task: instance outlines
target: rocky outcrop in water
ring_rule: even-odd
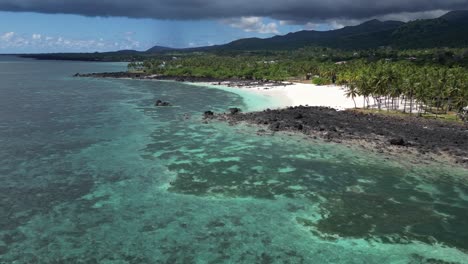
[[[156,108],[157,107],[161,107],[170,106],[172,105],[168,102],[165,102],[161,100],[157,100],[155,103]]]
[[[204,114],[204,118],[206,119],[215,117],[214,116],[214,112],[210,111],[205,111]]]

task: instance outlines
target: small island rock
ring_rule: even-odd
[[[210,111],[205,111],[204,113],[204,117],[205,119],[210,118],[212,118],[214,116],[214,112]]]
[[[164,106],[168,106],[172,105],[170,103],[159,100],[157,100],[155,104],[155,106],[159,107]]]

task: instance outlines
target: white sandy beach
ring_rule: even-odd
[[[272,86],[267,86],[251,87],[247,88],[243,87],[239,88],[220,85],[221,86],[210,84],[213,87],[217,87],[234,92],[239,91],[258,94],[263,96],[270,97],[275,104],[273,107],[280,108],[291,106],[320,106],[333,108],[339,110],[354,108],[354,103],[352,99],[346,97],[344,87],[333,85],[319,86],[311,84],[294,83],[291,85],[270,87]],[[364,98],[360,97],[356,97],[355,100],[358,107],[362,107]]]
[[[355,107],[353,100],[346,97],[344,87],[332,85],[320,86],[311,84],[293,83],[295,84],[283,87],[278,87],[267,89],[269,90],[261,89],[256,91],[267,94],[271,94],[271,96],[278,96],[279,98],[283,98],[288,101],[286,106],[317,106],[330,107],[339,110],[343,110],[353,108]],[[357,97],[355,100],[358,106],[362,105],[364,98]]]

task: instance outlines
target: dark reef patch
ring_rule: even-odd
[[[325,239],[335,239],[336,237],[363,238],[370,240],[377,240],[382,243],[405,244],[415,240],[429,244],[440,243],[468,251],[468,235],[464,229],[468,223],[468,212],[464,209],[446,204],[441,205],[442,201],[425,202],[413,201],[413,196],[399,197],[398,201],[390,198],[384,194],[345,192],[346,193],[326,196],[327,201],[320,205],[323,218],[316,222],[303,217],[297,217],[296,221],[303,226],[311,229],[313,233]]]
[[[0,230],[13,230],[27,222],[30,218],[39,213],[45,213],[52,209],[53,206],[66,202],[73,201],[90,192],[94,185],[93,178],[83,174],[82,177],[75,175],[74,181],[60,183],[58,182],[51,182],[44,186],[30,187],[0,187],[0,210],[2,217],[0,217]]]

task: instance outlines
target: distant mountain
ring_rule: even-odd
[[[356,26],[350,26],[335,30],[327,31],[301,31],[281,36],[276,36],[264,39],[256,38],[252,38],[240,39],[227,44],[193,49],[186,49],[193,51],[238,51],[261,50],[285,50],[301,48],[307,46],[314,46],[347,49],[367,49],[378,48],[384,46],[388,46],[396,48],[425,48],[448,47],[468,47],[468,11],[452,11],[439,18],[434,19],[418,20],[407,23],[396,21],[387,21],[371,20]]]
[[[468,18],[468,10],[460,10],[456,11],[452,11],[440,17],[441,18],[450,21],[458,21],[465,20],[465,23]]]
[[[422,48],[445,47],[468,47],[468,11],[453,11],[437,19],[419,20],[408,23],[398,28],[391,36],[391,45],[400,48]]]
[[[301,31],[281,36],[276,36],[271,38],[265,39],[254,38],[238,40],[222,46],[218,46],[217,49],[248,50],[271,49],[276,50],[300,48],[306,46],[319,46],[337,48],[370,48],[385,45],[389,34],[405,23],[401,22],[393,21],[382,22],[377,20],[372,20],[356,26],[352,26],[330,31]]]
[[[173,50],[173,48],[166,47],[160,46],[155,46],[151,48],[146,51],[146,53],[157,53]]]
[[[113,53],[124,54],[135,54],[139,53],[139,51],[133,50],[120,50]]]

